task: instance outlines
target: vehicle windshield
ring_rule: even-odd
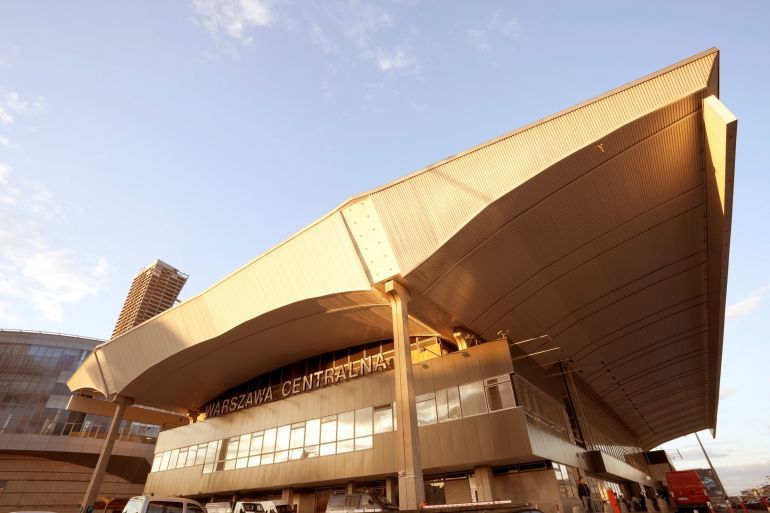
[[[122,509],[123,513],[136,513],[140,512],[142,508],[142,504],[144,500],[142,497],[136,497],[129,500],[123,510]]]
[[[292,507],[288,505],[276,505],[275,510],[276,508],[277,513],[292,513],[293,511]]]

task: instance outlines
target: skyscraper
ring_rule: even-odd
[[[188,277],[189,276],[159,259],[142,270],[134,277],[131,287],[123,306],[111,338],[114,338],[173,306]]]

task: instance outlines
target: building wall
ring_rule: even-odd
[[[77,513],[91,477],[93,468],[72,463],[23,454],[0,453],[0,481],[6,482],[4,491],[0,495],[0,513],[22,510],[33,511],[55,511],[59,513]],[[97,495],[109,498],[130,496],[142,494],[143,484],[135,483],[111,474],[106,474]]]
[[[535,504],[545,513],[556,513],[556,507],[561,501],[557,487],[556,479],[552,470],[533,471],[494,475],[495,497],[510,499],[515,503],[523,503],[527,502]]]
[[[396,473],[394,432],[374,434],[372,449],[261,466],[204,474],[200,465],[150,473],[145,491],[157,494],[182,494],[191,495],[287,486],[304,486],[344,482],[349,479],[368,479]],[[155,454],[240,435],[367,407],[393,404],[393,372],[388,371],[369,375],[344,383],[312,391],[161,433]],[[517,409],[504,410],[423,426],[419,428],[423,467],[426,472],[465,469],[468,465],[531,458],[523,412]],[[416,396],[421,397],[443,389],[502,375],[506,376],[513,370],[505,341],[470,348],[466,351],[424,361],[414,366]]]
[[[490,406],[493,400],[489,392],[496,384],[488,378],[509,379],[513,366],[507,341],[497,341],[431,359],[424,358],[414,366],[416,400],[418,405],[419,435],[423,471],[427,481],[441,490],[433,495],[450,504],[475,500],[474,489],[483,495],[476,472],[494,472],[492,498],[539,504],[546,513],[555,513],[556,506],[568,513],[579,502],[563,483],[559,486],[553,470],[558,463],[569,466],[576,477],[576,468],[587,468],[586,450],[571,442],[568,418],[558,398],[558,382],[552,383],[552,394],[537,388],[541,376],[533,371],[528,373],[530,391],[527,405],[495,409]],[[353,412],[371,412],[375,406],[391,412],[394,390],[393,371],[387,370],[301,393],[161,433],[144,493],[193,496],[206,501],[210,498],[265,497],[287,487],[293,489],[293,502],[298,505],[300,513],[311,513],[321,507],[332,488],[383,486],[385,477],[395,477],[398,470],[395,458],[396,432],[373,432],[371,445],[346,453],[308,457],[301,451],[295,460],[264,464],[260,461],[247,465],[247,453],[221,451],[227,441],[228,446],[261,437],[260,432],[282,426],[288,430],[308,428],[308,421]],[[462,417],[429,422],[424,419],[437,415],[440,392],[457,386],[459,391],[470,382],[483,384],[482,402],[488,407],[483,413],[467,415],[466,403],[462,402]],[[211,466],[207,472],[198,448],[194,464],[182,456],[189,447],[220,444],[221,467]],[[508,387],[513,398],[512,382],[500,382]],[[184,461],[178,469],[171,461]],[[240,458],[243,467],[235,467]]]

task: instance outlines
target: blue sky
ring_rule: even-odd
[[[194,0],[190,2],[27,2],[19,0],[0,3],[0,327],[62,332],[108,338],[134,273],[158,257],[191,275],[181,298],[196,294],[352,196],[714,46],[721,48],[721,98],[739,119],[735,197],[718,437],[703,437],[729,490],[764,483],[770,473],[770,344],[770,270],[767,265],[770,248],[770,176],[765,167],[769,154],[770,2],[556,2],[342,1]],[[680,467],[704,465],[693,436],[666,445],[681,452]]]

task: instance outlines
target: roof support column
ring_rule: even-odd
[[[390,301],[393,323],[395,366],[396,432],[396,441],[399,493],[399,509],[404,510],[417,510],[419,505],[424,502],[423,474],[422,469],[414,390],[414,382],[408,326],[408,303],[410,296],[407,290],[400,284],[392,280],[385,283],[385,289]]]
[[[98,460],[80,508],[80,513],[91,513],[93,510],[93,505],[98,492],[111,455],[119,431],[120,425],[124,417],[126,410],[134,401],[133,399],[120,396],[116,396],[114,401],[117,405],[105,440]]]

